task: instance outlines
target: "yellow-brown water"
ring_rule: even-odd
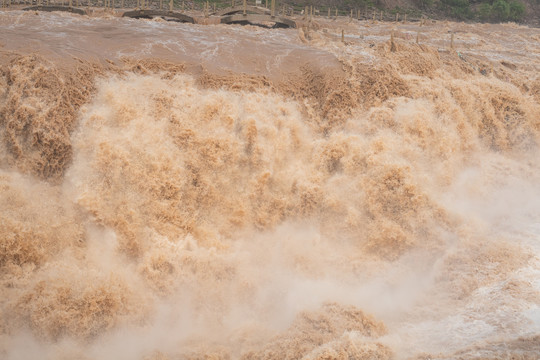
[[[0,13],[0,215],[0,358],[11,359],[534,359],[540,358],[540,85],[540,30],[511,25],[469,25],[452,23],[388,24],[317,20],[311,30],[270,30],[253,27],[185,25],[155,21],[9,11]],[[390,31],[395,28],[395,52],[390,52]],[[455,31],[455,51],[450,49],[450,31]],[[345,44],[341,42],[341,28],[345,28]]]

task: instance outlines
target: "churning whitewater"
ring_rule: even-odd
[[[316,19],[309,29],[265,29],[253,26],[184,24],[103,16],[10,11],[0,13],[0,359],[148,359],[411,359],[540,359],[540,30],[520,26],[431,22],[426,25]],[[457,34],[451,49],[450,33]]]

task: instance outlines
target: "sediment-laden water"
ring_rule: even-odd
[[[198,25],[64,14],[3,11],[0,20],[0,358],[11,359],[539,359],[540,344],[540,30],[514,25],[491,25],[436,22],[426,25],[316,20],[311,29],[266,29],[250,26]],[[394,28],[395,52],[388,40]],[[450,49],[450,32],[454,32],[454,50]]]

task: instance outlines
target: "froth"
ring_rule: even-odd
[[[540,107],[534,85],[519,86],[520,73],[509,75],[506,64],[490,70],[483,61],[400,41],[406,35],[398,33],[396,53],[384,42],[356,51],[320,32],[304,35],[305,44],[336,55],[343,67],[326,69],[308,61],[280,80],[252,74],[214,73],[170,61],[129,59],[105,69],[84,64],[74,73],[58,71],[54,64],[36,56],[20,57],[3,67],[1,102],[0,246],[1,292],[0,353],[7,358],[34,358],[40,353],[52,359],[73,358],[101,359],[234,358],[250,359],[445,358],[501,355],[502,337],[514,353],[536,354],[538,290],[530,279],[538,272],[537,239],[539,176],[538,152]],[[381,61],[367,64],[365,53]],[[67,96],[56,102],[57,91]]]

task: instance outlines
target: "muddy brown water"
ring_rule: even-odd
[[[0,358],[17,359],[539,359],[540,342],[540,30],[511,24],[491,25],[439,22],[403,24],[316,19],[310,28],[266,29],[253,26],[197,25],[151,20],[124,19],[108,14],[90,17],[68,14],[1,11],[0,26]],[[390,34],[394,30],[395,51],[391,51]]]

